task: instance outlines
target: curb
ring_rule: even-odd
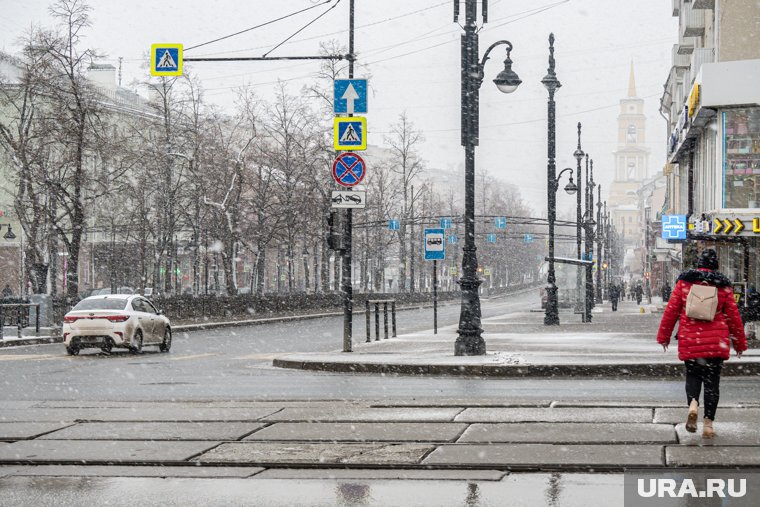
[[[345,362],[306,361],[277,358],[272,361],[273,366],[282,368],[341,373],[356,373],[389,374],[416,376],[478,376],[496,378],[553,377],[600,377],[649,378],[658,377],[683,378],[683,363],[635,364],[545,365],[442,365]],[[722,376],[760,376],[760,362],[726,362],[723,367]]]
[[[7,348],[20,346],[44,344],[58,343],[62,343],[63,341],[62,337],[56,336],[50,336],[52,337],[26,338],[18,339],[0,340],[0,348]]]

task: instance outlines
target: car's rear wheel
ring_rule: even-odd
[[[136,354],[140,353],[142,351],[143,341],[143,336],[141,331],[138,329],[133,337],[132,344],[129,349],[131,353]]]
[[[113,346],[113,342],[109,339],[107,338],[101,348],[101,351],[105,354],[110,354],[112,350]]]
[[[159,346],[159,350],[162,352],[169,352],[172,342],[172,334],[171,330],[168,326],[165,331],[164,336],[163,342]]]
[[[70,346],[66,346],[66,352],[68,355],[75,356],[79,354],[80,350],[78,346],[74,345]]]

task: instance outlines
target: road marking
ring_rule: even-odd
[[[174,357],[170,357],[169,360],[175,361],[196,359],[206,357],[216,356],[221,355],[218,353],[202,353],[204,354],[199,354],[183,356]]]
[[[66,356],[52,355],[0,355],[0,361],[7,361],[30,360],[43,360],[60,358]]]

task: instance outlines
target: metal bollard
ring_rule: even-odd
[[[397,337],[396,324],[396,304],[394,299],[391,303],[392,319],[392,337]]]
[[[39,336],[40,328],[40,304],[36,304],[36,314],[35,331],[37,336]]]
[[[4,321],[4,308],[0,306],[0,340],[4,339],[3,333]]]
[[[383,305],[384,323],[384,339],[388,339],[388,303],[384,301]]]
[[[23,307],[17,307],[16,310],[16,318],[17,332],[17,336],[20,340],[22,338],[22,334],[23,314]]]
[[[371,342],[371,317],[370,304],[369,299],[365,299],[365,304],[366,328],[366,343]]]
[[[379,341],[380,339],[379,316],[379,303],[375,302],[375,330],[376,336],[375,341]]]

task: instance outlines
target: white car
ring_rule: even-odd
[[[70,355],[77,355],[82,348],[99,348],[108,353],[114,347],[126,348],[135,353],[139,353],[144,345],[157,345],[162,352],[168,352],[171,346],[172,334],[169,319],[156,309],[151,302],[139,295],[116,294],[112,295],[91,296],[82,300],[64,317],[63,328],[63,336],[66,352]]]

